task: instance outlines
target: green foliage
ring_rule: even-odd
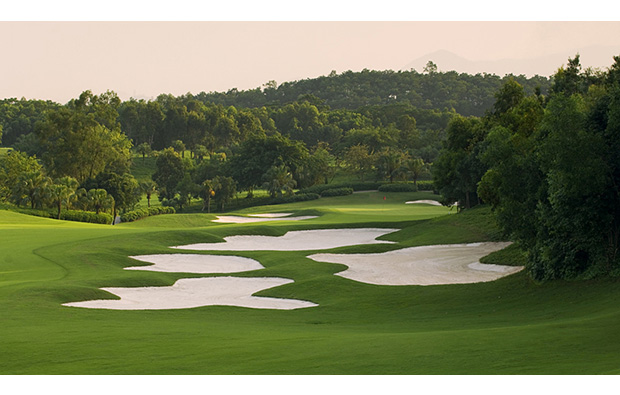
[[[185,171],[184,165],[181,157],[171,148],[167,148],[160,152],[156,161],[156,170],[152,177],[153,181],[157,184],[159,193],[158,195],[160,200],[167,199],[172,199],[176,194],[176,187],[183,178]]]
[[[118,115],[117,110],[120,100],[113,92],[108,92],[98,96],[93,94],[89,91],[84,91],[78,99],[71,100],[66,106],[47,112],[45,121],[40,124],[36,131],[39,140],[45,151],[42,156],[43,161],[49,174],[54,177],[71,176],[82,182],[88,178],[93,178],[103,171],[126,172],[129,168],[131,157],[131,141],[121,131],[120,126],[117,122]]]
[[[151,207],[134,210],[126,212],[121,215],[121,222],[132,222],[144,218],[151,216],[165,214],[173,214],[177,211],[172,207],[165,207]]]
[[[616,272],[620,266],[618,251],[620,244],[620,195],[618,188],[620,181],[620,162],[617,154],[620,149],[620,127],[618,106],[620,93],[611,67],[606,76],[588,71],[582,72],[578,56],[569,60],[568,69],[561,68],[555,76],[551,96],[544,102],[537,97],[528,97],[512,103],[496,121],[482,145],[480,158],[489,168],[481,179],[478,189],[481,197],[493,206],[499,224],[504,232],[518,242],[526,253],[529,269],[535,279],[587,278]]]
[[[352,188],[348,188],[344,187],[346,188],[335,188],[327,189],[321,192],[320,197],[324,197],[345,196],[353,193],[353,189]]]
[[[308,156],[308,149],[300,142],[293,141],[279,134],[275,134],[271,136],[257,135],[252,135],[244,142],[240,146],[238,150],[233,157],[225,163],[227,168],[226,172],[237,182],[240,189],[250,191],[259,186],[264,175],[273,167],[285,166],[289,168],[293,177],[297,182],[297,173],[298,169],[304,162]]]
[[[41,217],[69,221],[89,223],[100,224],[111,224],[113,219],[112,215],[105,213],[100,213],[78,210],[63,210],[61,213],[59,219],[56,211],[52,210],[13,208],[12,210],[19,213]]]
[[[262,90],[258,88],[244,91],[232,90],[226,93],[214,92],[197,94],[195,98],[206,103],[217,103],[228,106],[259,108],[271,104],[284,106],[297,100],[303,95],[312,94],[321,104],[334,109],[358,109],[364,106],[380,106],[408,104],[420,110],[453,108],[456,112],[465,116],[481,116],[493,106],[495,93],[506,81],[513,79],[524,87],[527,94],[533,94],[537,86],[546,95],[550,85],[549,78],[537,76],[530,78],[523,76],[507,75],[503,77],[487,73],[472,75],[453,71],[443,72],[421,73],[414,70],[408,71],[375,71],[366,69],[360,72],[346,71],[339,74],[288,82]],[[308,104],[315,106],[319,103],[310,100]],[[418,122],[418,128],[420,118],[414,115]]]
[[[271,167],[263,176],[264,183],[263,186],[270,194],[272,198],[283,196],[283,189],[284,191],[284,195],[289,196],[293,196],[293,189],[296,185],[296,181],[293,179],[292,175],[287,167],[283,165]]]
[[[394,183],[392,184],[383,184],[377,189],[382,192],[418,192],[418,185],[411,183]]]
[[[316,185],[306,188],[301,189],[299,192],[304,193],[320,194],[324,191],[328,189],[350,188],[354,191],[376,190],[383,184],[376,182],[352,182],[348,183],[342,183],[326,184]]]

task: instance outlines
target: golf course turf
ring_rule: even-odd
[[[320,252],[344,254],[386,252],[414,246],[498,241],[502,240],[487,207],[457,213],[445,207],[404,202],[437,198],[429,193],[365,193],[276,206],[254,207],[227,215],[242,215],[285,212],[297,216],[319,216],[313,220],[230,224],[213,223],[214,214],[167,214],[113,227],[37,218],[0,209],[0,374],[611,374],[620,373],[620,283],[613,279],[535,284],[524,271],[494,281],[472,284],[426,286],[384,286],[367,284],[333,275],[346,269],[346,265],[312,261],[306,257],[316,251],[220,251],[216,254],[253,258],[265,268],[235,273],[233,277],[276,277],[294,281],[254,295],[308,301],[319,306],[292,310],[257,309],[226,306],[214,306],[169,310],[115,310],[68,307],[62,303],[119,298],[99,288],[172,286],[177,280],[232,275],[122,270],[148,263],[134,260],[130,256],[178,253],[170,246],[223,241],[224,237],[236,235],[280,236],[294,230],[360,228],[391,228],[400,230],[377,238],[392,243],[338,247]],[[514,247],[509,247],[512,255],[519,253]],[[500,260],[509,254],[495,254]]]

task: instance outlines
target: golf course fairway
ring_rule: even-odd
[[[424,192],[404,193],[365,192],[351,195],[275,206],[253,207],[224,215],[245,216],[274,213],[318,217],[299,221],[275,221],[234,224],[213,222],[217,214],[164,214],[114,226],[88,224],[39,218],[0,209],[0,374],[11,374],[409,374],[620,374],[620,283],[614,279],[534,283],[525,270],[492,281],[467,284],[426,285],[373,285],[334,275],[348,269],[345,265],[308,259],[311,254],[378,254],[416,246],[505,241],[495,226],[490,209],[483,207],[460,212],[432,204],[404,204],[409,201],[437,199],[436,195]],[[217,255],[244,257],[257,261],[256,269],[229,273],[201,273],[123,269],[151,264],[134,260],[132,256],[187,253],[169,247],[203,243],[222,243],[225,237],[240,235],[282,236],[291,231],[348,228],[376,228],[397,230],[376,238],[384,243],[342,246],[318,251],[217,251]],[[288,310],[217,306],[155,310],[120,310],[73,307],[64,303],[120,298],[100,288],[169,287],[182,278],[231,277],[240,278],[278,278],[284,284],[260,291],[252,296],[307,301],[317,306]],[[515,264],[504,257],[518,253],[509,247],[509,253],[489,255],[489,264]],[[194,254],[214,254],[208,251],[190,251]]]

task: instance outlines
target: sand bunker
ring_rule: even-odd
[[[418,200],[414,201],[408,201],[404,203],[407,204],[427,204],[437,206],[441,206],[441,203],[438,202],[434,200]]]
[[[231,236],[224,238],[226,242],[216,243],[202,243],[171,247],[179,249],[192,250],[214,250],[237,251],[296,251],[328,249],[338,247],[365,244],[392,243],[394,242],[376,240],[376,238],[400,229],[358,228],[351,229],[332,229],[291,231],[280,237],[251,235]]]
[[[119,296],[121,300],[97,300],[67,303],[63,306],[67,306],[100,309],[129,310],[147,310],[180,309],[215,305],[220,306],[233,306],[262,309],[271,309],[288,310],[319,306],[313,303],[299,300],[252,296],[255,292],[294,282],[293,280],[280,278],[252,278],[215,277],[211,278],[180,279],[173,286],[161,287],[115,288],[101,288],[104,290]]]
[[[144,262],[152,263],[154,265],[146,266],[125,267],[126,270],[137,270],[167,272],[196,273],[233,273],[257,270],[265,268],[257,261],[249,258],[233,256],[203,255],[194,254],[160,254],[156,255],[151,255],[131,256],[131,258]]]
[[[409,248],[377,254],[316,254],[307,256],[315,261],[344,264],[350,268],[336,275],[364,283],[382,285],[425,285],[458,284],[492,281],[497,279],[521,271],[523,267],[483,264],[479,262],[480,258],[492,252],[505,248],[511,243],[481,243],[427,246]]]
[[[275,218],[286,217],[292,215],[292,213],[267,213],[263,214],[248,214],[248,216],[264,218]]]
[[[297,221],[309,219],[317,218],[317,216],[299,216],[295,217],[275,216],[268,216],[268,214],[261,214],[266,217],[257,217],[260,215],[254,215],[254,217],[228,216],[217,216],[217,220],[212,220],[212,222],[225,223],[252,223],[256,222],[277,221]]]

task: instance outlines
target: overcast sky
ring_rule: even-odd
[[[328,75],[333,69],[339,73],[349,70],[358,71],[365,68],[379,70],[421,69],[427,55],[438,64],[440,70],[454,69],[460,72],[480,72],[551,75],[570,56],[580,52],[583,65],[604,68],[612,64],[612,55],[620,55],[620,22],[346,22],[255,22],[138,22],[134,21],[98,22],[35,22],[0,21],[0,49],[2,53],[0,64],[0,98],[48,99],[63,103],[89,89],[96,93],[113,89],[124,101],[130,97],[150,99],[162,93],[179,94],[255,88],[271,80],[282,82]],[[432,56],[437,50],[456,55],[456,60],[443,60],[446,54]],[[513,59],[514,70],[506,71],[506,59]],[[85,19],[98,20],[89,13]],[[35,16],[31,20],[47,19]],[[131,14],[130,19],[139,20]]]

